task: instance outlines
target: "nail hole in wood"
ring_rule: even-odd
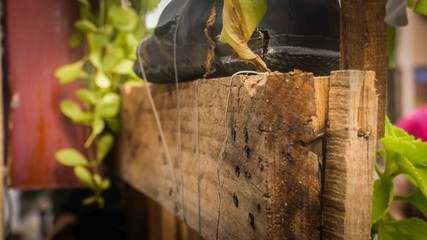
[[[235,173],[237,177],[239,177],[241,172],[240,171],[240,167],[239,166],[235,166]]]
[[[263,171],[264,170],[264,166],[263,162],[261,158],[259,158],[258,164],[259,162],[259,167],[260,171]]]
[[[290,164],[294,164],[295,162],[295,161],[289,153],[287,155],[287,159]]]
[[[233,195],[233,202],[236,208],[240,207],[239,206],[239,201],[236,195],[234,193]]]
[[[246,179],[248,180],[252,179],[250,178],[252,177],[250,172],[245,172],[244,174]]]
[[[255,221],[254,217],[252,213],[249,213],[248,217],[248,221],[252,229],[255,230]]]
[[[246,144],[244,148],[246,155],[246,157],[249,159],[250,158],[251,150]]]

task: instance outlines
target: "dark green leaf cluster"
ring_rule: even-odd
[[[383,148],[379,149],[379,155],[384,161],[384,166],[376,165],[376,172],[379,177],[375,182],[373,197],[372,228],[372,235],[378,234],[379,240],[400,239],[427,239],[427,223],[421,219],[415,218],[410,218],[402,220],[395,220],[389,211],[391,204],[394,200],[405,201],[415,206],[427,217],[427,143],[414,138],[401,129],[391,124],[387,118],[385,137],[380,140]],[[393,179],[397,176],[402,174],[415,186],[415,190],[411,194],[403,196],[398,196],[394,195],[394,188]]]

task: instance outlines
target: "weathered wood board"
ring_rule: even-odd
[[[324,179],[328,177],[323,170],[326,153],[326,127],[328,112],[328,103],[330,90],[330,77],[315,78],[310,74],[296,71],[288,74],[273,73],[266,75],[244,76],[180,83],[179,88],[179,111],[175,85],[149,85],[148,89],[152,96],[165,138],[163,143],[145,85],[124,89],[121,118],[123,124],[119,144],[118,172],[123,179],[170,211],[207,239],[322,239],[322,200],[329,197],[322,196]],[[334,193],[344,191],[342,201],[345,217],[351,213],[346,212],[345,191],[351,190],[346,181],[341,189],[332,189]],[[362,151],[365,146],[361,144],[360,149],[355,149],[355,157],[359,152],[362,161],[369,165],[374,161],[366,158],[366,152]],[[359,221],[370,222],[370,216],[362,216]],[[357,79],[360,87],[364,89],[364,79]],[[363,203],[370,210],[370,198]],[[328,213],[333,215],[337,209],[330,208]],[[340,82],[336,73],[331,79]],[[371,182],[367,182],[367,190],[372,189]],[[356,91],[346,91],[350,94],[361,94]],[[363,138],[373,144],[375,140]],[[374,87],[366,90],[375,93]],[[342,227],[339,218],[336,226]],[[333,177],[340,177],[341,171]],[[355,218],[358,213],[351,212]],[[181,123],[179,127],[178,115]]]
[[[385,127],[386,105],[387,73],[387,25],[384,20],[385,16],[385,7],[387,0],[346,0],[341,2],[341,27],[340,50],[341,54],[340,63],[340,69],[353,69],[374,71],[376,76],[375,86],[378,94],[378,104],[377,125],[378,137],[384,136]]]
[[[370,239],[371,214],[374,177],[374,164],[376,153],[377,125],[377,97],[375,89],[375,72],[351,71],[340,71],[332,74],[330,82],[328,125],[327,133],[325,183],[323,198],[323,239],[341,239],[345,240],[360,239]]]

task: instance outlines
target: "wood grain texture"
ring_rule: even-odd
[[[119,173],[123,179],[176,215],[207,239],[321,239],[321,169],[324,153],[323,148],[328,96],[328,78],[315,78],[310,74],[294,72],[286,74],[271,74],[263,76],[236,76],[229,87],[230,78],[203,80],[180,84],[180,97],[181,135],[177,123],[176,93],[174,85],[151,85],[150,89],[159,115],[173,167],[171,171],[147,95],[145,86],[123,89],[123,97],[121,119],[123,125],[119,142]],[[181,138],[182,158],[179,158],[179,134]],[[226,135],[227,136],[224,154],[220,154]],[[230,99],[227,105],[227,96],[230,90]]]
[[[377,123],[378,137],[383,137],[385,128],[386,100],[387,56],[387,26],[384,21],[386,0],[347,0],[341,2],[342,6],[341,17],[341,53],[340,68],[346,70],[350,69],[359,70],[370,70],[375,71],[377,79],[375,83],[379,97],[378,98],[378,119]]]
[[[370,229],[372,202],[374,164],[376,152],[377,127],[376,123],[377,117],[377,96],[375,90],[375,76],[374,72],[352,71],[339,71],[331,74],[330,82],[328,124],[327,135],[325,182],[323,198],[323,239],[344,239],[348,240],[357,239],[370,239]]]

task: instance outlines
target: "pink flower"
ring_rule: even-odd
[[[397,121],[396,126],[398,126],[417,138],[424,140],[422,141],[427,141],[427,106],[421,106],[416,109],[412,112],[405,116],[401,118]]]

